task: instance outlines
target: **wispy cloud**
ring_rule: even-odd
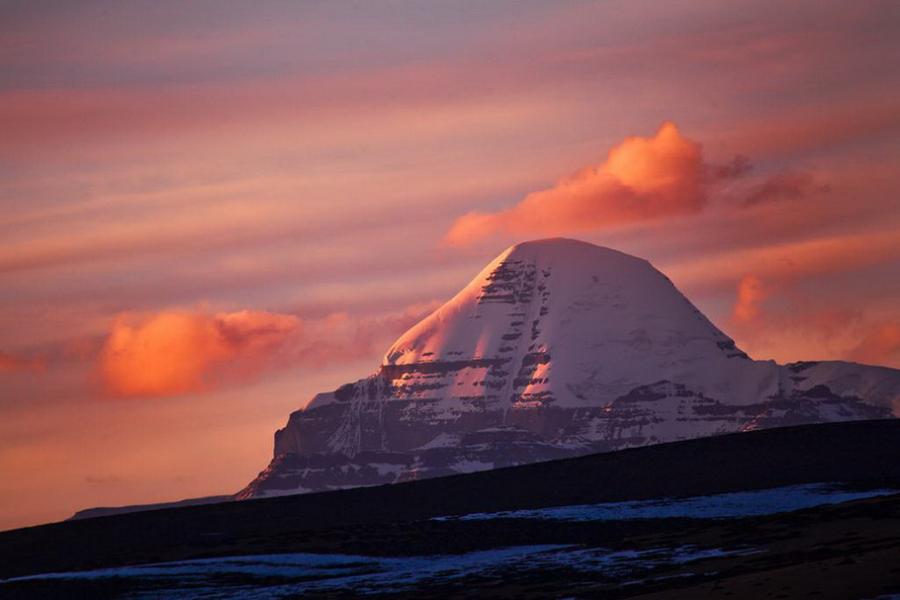
[[[760,184],[751,189],[743,201],[743,205],[749,207],[765,203],[800,199],[815,194],[829,191],[829,186],[819,183],[811,173],[792,171],[788,171],[773,175]]]

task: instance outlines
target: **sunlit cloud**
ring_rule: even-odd
[[[704,164],[700,145],[684,137],[674,123],[666,121],[652,137],[629,137],[612,149],[604,162],[595,166],[586,167],[559,181],[554,187],[529,194],[514,207],[495,213],[472,212],[456,220],[444,239],[447,244],[457,246],[467,245],[493,235],[540,236],[599,229],[616,225],[696,213],[707,203],[707,174],[716,172]],[[719,171],[720,175],[730,177],[745,170],[742,162]]]
[[[748,322],[754,320],[760,315],[761,309],[760,304],[766,294],[762,281],[753,274],[743,276],[738,284],[737,289],[737,298],[733,310],[732,317],[735,321],[742,322]]]
[[[125,315],[116,321],[101,353],[100,368],[107,391],[116,397],[145,396],[167,396],[214,389],[226,378],[245,378],[257,372],[262,362],[269,358],[300,325],[295,316],[255,311],[244,311],[211,315],[201,312],[165,311],[135,322]]]
[[[335,313],[314,319],[301,319],[294,315],[251,310],[211,313],[201,310],[168,310],[141,317],[123,315],[116,319],[99,355],[99,368],[106,391],[112,397],[158,397],[207,392],[226,386],[243,384],[256,379],[269,369],[315,367],[372,357],[373,363],[393,339],[435,308],[435,303],[426,303],[381,316],[352,316],[345,313]]]
[[[876,365],[900,367],[900,325],[878,317],[868,318],[864,309],[833,304],[798,293],[790,288],[791,282],[782,282],[780,286],[764,281],[755,275],[749,274],[741,278],[735,286],[735,298],[727,328],[741,345],[756,358],[773,358],[784,362],[805,359],[841,359]]]

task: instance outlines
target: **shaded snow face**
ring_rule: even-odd
[[[789,486],[753,491],[739,492],[675,499],[665,499],[566,506],[488,513],[474,513],[458,516],[435,517],[437,521],[452,520],[537,519],[572,521],[601,521],[678,518],[710,519],[738,518],[783,513],[825,505],[897,493],[896,489],[881,489],[853,491],[844,489],[835,484],[816,484]]]
[[[706,559],[753,553],[752,549],[697,548],[693,546],[615,551],[603,548],[583,548],[579,546],[539,545],[511,547],[453,555],[418,556],[394,558],[332,554],[288,554],[244,556],[194,560],[77,572],[48,574],[12,579],[6,582],[62,580],[127,581],[132,589],[141,590],[129,596],[135,598],[193,598],[208,595],[219,598],[283,598],[305,593],[322,592],[366,594],[412,592],[421,587],[462,584],[470,577],[504,580],[505,574],[539,573],[546,570],[562,569],[598,575],[611,582],[620,581],[625,584],[635,578],[652,576],[654,570]]]

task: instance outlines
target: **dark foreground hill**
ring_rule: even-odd
[[[454,556],[458,578],[439,577],[368,592],[538,597],[566,595],[627,597],[648,593],[683,598],[728,591],[736,597],[790,597],[818,591],[821,597],[873,597],[900,588],[900,497],[892,495],[780,514],[710,521],[702,512],[668,518],[556,520],[509,514],[477,519],[433,519],[453,515],[717,494],[825,482],[853,488],[900,488],[900,422],[894,420],[814,425],[723,436],[398,485],[154,511],[59,523],[0,533],[0,579],[36,574],[216,557],[296,553],[355,556],[356,563],[381,560],[394,566],[402,556],[427,566],[441,563],[434,555]],[[0,596],[99,597],[154,590],[167,597],[162,579],[142,576],[45,579],[0,582]],[[308,586],[308,577],[267,576],[263,581],[251,570],[236,579],[234,574],[206,583],[226,595],[242,595],[250,586],[283,584],[303,595],[355,595],[362,574],[340,590]],[[510,551],[538,553],[512,570],[506,567],[465,575],[457,561],[476,560],[483,565]],[[373,565],[363,568],[370,577]]]

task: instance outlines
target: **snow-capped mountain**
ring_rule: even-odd
[[[371,376],[315,397],[306,408],[292,414],[286,427],[276,432],[273,461],[237,498],[247,498],[379,484],[479,470],[731,432],[788,425],[891,417],[900,400],[900,370],[840,362],[802,362],[785,365],[752,360],[680,293],[668,279],[645,260],[576,240],[554,239],[518,244],[504,251],[452,299],[400,337],[386,353],[379,369]]]

